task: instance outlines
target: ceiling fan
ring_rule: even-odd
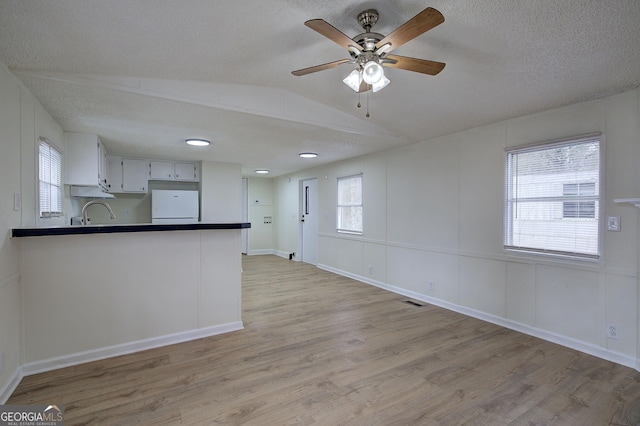
[[[351,38],[322,19],[311,19],[304,24],[348,50],[350,58],[335,61],[298,70],[292,72],[295,77],[333,68],[345,63],[352,63],[358,66],[342,81],[355,91],[359,93],[371,90],[376,93],[390,83],[389,79],[384,75],[383,66],[401,69],[431,75],[436,75],[445,67],[445,63],[390,54],[391,51],[442,23],[444,19],[443,15],[435,9],[428,7],[408,21],[386,36],[370,31],[380,17],[376,9],[363,10],[357,17],[358,22],[365,32]]]

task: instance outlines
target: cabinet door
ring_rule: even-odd
[[[106,190],[108,189],[107,178],[107,170],[108,166],[107,157],[107,153],[106,149],[104,145],[98,136],[97,140],[98,154],[98,179],[99,185]]]
[[[107,156],[107,191],[111,193],[117,193],[122,191],[122,158],[114,156]]]
[[[122,158],[122,188],[123,192],[147,192],[148,177],[147,168],[147,161],[143,159],[136,159]]]
[[[175,162],[174,165],[175,180],[190,181],[197,181],[197,168],[195,163],[185,162]]]
[[[91,186],[98,186],[101,179],[99,167],[101,157],[98,138],[97,135],[78,133],[65,133],[65,150],[64,155],[66,175],[65,183],[70,185]]]
[[[169,161],[150,160],[150,180],[173,180],[173,163]]]

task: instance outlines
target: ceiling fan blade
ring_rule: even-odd
[[[359,51],[362,51],[362,47],[353,41],[353,40],[343,33],[322,19],[313,19],[305,22],[305,25],[314,30],[338,44],[348,50],[350,50],[349,47],[351,46]]]
[[[438,10],[428,7],[392,32],[377,43],[376,48],[378,49],[387,44],[391,45],[387,52],[396,48],[440,24],[444,22],[444,17]]]
[[[443,70],[446,64],[441,62],[431,61],[422,59],[393,55],[387,55],[386,58],[394,60],[397,62],[389,62],[383,63],[383,66],[394,68],[398,68],[430,75],[436,75]]]
[[[312,73],[329,69],[334,68],[344,63],[352,62],[350,59],[343,59],[335,61],[298,70],[292,72],[293,75],[298,76],[306,75]]]

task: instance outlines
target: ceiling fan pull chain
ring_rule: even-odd
[[[367,108],[366,117],[368,118],[370,117],[369,110],[369,92],[366,93],[366,98]]]

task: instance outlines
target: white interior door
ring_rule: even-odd
[[[318,260],[318,238],[319,220],[317,178],[311,179],[303,180],[301,186],[301,198],[302,203],[301,208],[302,242],[301,246],[302,250],[302,261],[308,263],[316,265]]]

